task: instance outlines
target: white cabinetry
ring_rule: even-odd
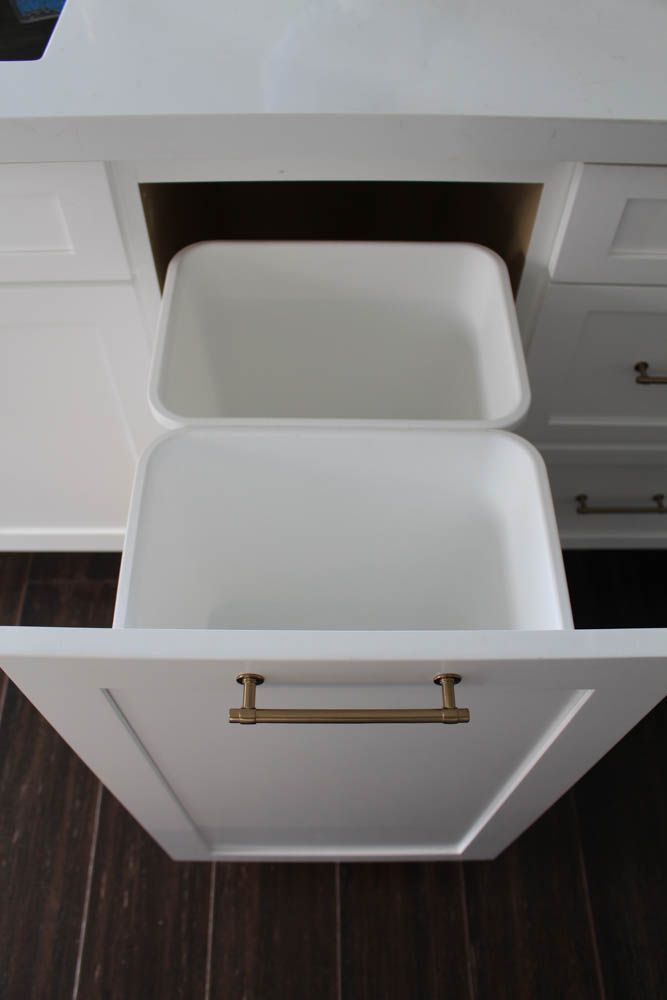
[[[137,452],[150,440],[153,425],[145,401],[147,350],[131,285],[40,286],[13,286],[0,286],[0,354],[2,358],[2,391],[0,395],[0,460],[4,474],[0,502],[0,547],[4,549],[121,549]]]
[[[130,274],[104,167],[101,163],[0,164],[0,282],[29,282],[129,280]]]
[[[533,332],[528,360],[534,402],[523,431],[542,451],[549,469],[562,541],[567,546],[667,546],[667,518],[651,498],[667,492],[667,206],[667,167],[582,165],[575,176],[552,259],[552,281],[547,288]],[[576,498],[585,493],[596,512],[586,512]]]
[[[517,437],[488,424],[507,423],[521,411],[527,390],[509,292],[492,255],[473,249],[308,245],[246,246],[186,250],[169,270],[152,383],[153,402],[178,428],[147,451],[138,469],[113,630],[1,629],[0,662],[28,697],[172,857],[187,859],[329,859],[490,858],[499,853],[667,693],[667,630],[613,632],[572,630],[555,522],[539,456]],[[263,338],[287,361],[269,404],[263,391]],[[459,371],[467,392],[420,394],[424,361],[444,380]],[[329,322],[320,351],[307,341],[324,302]],[[235,682],[239,673],[260,675],[266,682],[247,698]],[[387,315],[387,299],[405,321],[399,328],[374,322],[378,310]],[[494,356],[470,349],[480,328],[497,347]],[[440,675],[459,675],[459,685],[445,697],[432,681]],[[336,380],[319,361],[343,343]],[[407,365],[403,329],[409,329],[417,356]],[[350,394],[353,375],[363,376],[362,392]],[[230,392],[225,379],[233,360],[236,378]],[[380,364],[396,378],[373,379]],[[300,369],[304,345],[313,353]]]
[[[655,376],[667,376],[667,287],[553,284],[548,288],[531,345],[529,367],[533,404],[526,429],[533,440],[546,443],[601,444],[667,444],[667,384],[642,384],[637,382],[636,364],[646,362]]]
[[[555,281],[575,282],[667,285],[667,167],[620,166],[584,164],[574,182],[555,253],[552,274]]]
[[[458,269],[450,250],[385,248],[347,249],[237,245],[216,256],[203,248],[182,256],[195,270],[179,294],[168,277],[151,392],[155,409],[180,428],[148,450],[138,470],[113,630],[0,629],[0,662],[19,687],[170,855],[182,859],[487,858],[498,854],[667,693],[667,630],[574,632],[571,625],[557,535],[543,469],[533,450],[498,427],[518,419],[528,394],[508,283],[484,279],[494,257],[468,248],[469,265]],[[119,543],[135,454],[153,435],[145,410],[145,357],[132,286],[93,284],[1,287],[7,372],[4,468],[15,479],[5,495],[11,535],[43,547],[86,537],[92,546]],[[664,371],[665,290],[648,277],[663,245],[659,221],[645,234],[646,205],[631,204],[614,225],[613,251],[630,265],[605,285],[605,268],[575,269],[579,283],[552,283],[530,349],[535,401],[527,426],[549,460],[562,539],[568,544],[659,545],[665,517],[649,513],[578,514],[575,497],[586,493],[589,506],[647,506],[664,485],[662,387],[634,382],[638,360]],[[54,208],[39,238],[37,214],[26,231],[44,259],[67,252]],[[466,725],[426,725],[463,720],[432,680],[458,674],[457,704],[471,713]],[[266,683],[242,702],[239,673],[261,675]],[[660,202],[660,189],[629,187],[627,198]],[[10,257],[20,254],[15,218],[10,232]],[[632,271],[633,255],[648,266]]]
[[[658,512],[659,506],[655,499],[661,495],[667,498],[667,454],[664,449],[650,447],[594,448],[553,447],[546,452],[552,494],[562,543],[565,547],[662,548],[667,546],[667,514]],[[582,514],[581,496],[586,496],[586,507],[605,508],[603,513]],[[617,508],[625,509],[625,513],[617,512]]]
[[[0,353],[3,388],[0,397],[0,457],[4,477],[0,494],[0,547],[7,549],[121,549],[136,456],[156,431],[144,396],[149,353],[103,164],[99,163],[0,165]]]
[[[1,662],[15,682],[141,824],[174,859],[469,859],[495,857],[667,693],[667,630],[590,631],[363,631],[144,629],[89,630],[0,628]],[[248,669],[266,676],[257,694],[258,706],[300,708],[436,708],[440,697],[432,676],[451,669],[463,677],[456,689],[458,704],[471,710],[469,725],[317,725],[231,726],[226,713],[242,701],[235,675]]]

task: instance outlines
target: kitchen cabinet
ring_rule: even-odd
[[[4,472],[0,503],[0,543],[4,549],[121,549],[137,453],[157,432],[145,396],[149,357],[147,337],[136,296],[104,164],[97,163],[0,164],[0,351],[3,385],[0,407],[0,456]]]
[[[667,360],[667,242],[667,168],[602,164],[580,164],[573,176],[550,262],[551,275],[533,324],[528,359],[534,402],[522,432],[539,447],[547,462],[563,545],[582,547],[667,547],[667,529],[660,501],[667,487],[667,400],[665,379]]]
[[[153,406],[177,429],[147,449],[137,472],[113,630],[4,629],[0,634],[3,666],[18,685],[128,809],[174,859],[486,859],[499,853],[667,693],[667,631],[573,631],[551,503],[540,459],[521,439],[487,424],[512,422],[522,413],[526,383],[507,279],[494,255],[474,249],[470,265],[460,268],[459,247],[298,244],[203,244],[178,255],[167,278],[151,388]],[[285,366],[262,413],[263,343],[238,343],[235,334],[246,329],[274,337],[276,358],[298,360],[313,312],[327,302],[331,333],[344,320],[352,360],[360,341],[374,344],[356,358],[390,364],[398,330],[369,323],[370,306],[390,301],[392,315],[411,313],[413,341],[435,369],[452,370],[447,351],[466,356],[477,316],[493,349],[460,369],[471,413],[446,412],[451,399],[416,392],[422,382],[401,353],[395,368],[404,390],[395,396],[390,379],[355,396],[349,377],[327,382],[329,368]],[[352,400],[380,406],[337,421],[338,406]],[[393,398],[424,409],[383,421]],[[222,381],[232,358],[237,377],[230,393]],[[318,420],[317,401],[330,410]]]
[[[13,679],[162,846],[176,858],[492,857],[499,852],[667,692],[666,631],[574,632],[571,627],[545,470],[529,444],[507,434],[478,403],[491,400],[509,368],[489,345],[463,335],[438,397],[438,323],[421,339],[417,369],[396,328],[410,310],[393,296],[397,274],[384,288],[392,308],[368,310],[391,330],[393,395],[376,392],[384,351],[370,338],[340,337],[340,348],[359,355],[350,367],[327,342],[336,389],[289,360],[318,365],[302,301],[292,350],[279,350],[293,328],[284,319],[253,349],[239,341],[232,366],[186,341],[172,371],[178,393],[153,392],[153,405],[181,427],[145,451],[135,482],[114,630],[2,630],[1,661]],[[17,467],[25,480],[9,492],[11,518],[27,512],[15,543],[38,548],[121,544],[122,515],[136,449],[153,435],[136,390],[146,385],[139,316],[151,341],[168,261],[190,243],[209,239],[481,242],[507,263],[535,386],[525,432],[549,460],[564,540],[603,544],[664,542],[663,514],[572,514],[576,495],[587,493],[589,506],[646,505],[661,489],[664,445],[660,387],[632,383],[632,366],[643,360],[660,372],[665,273],[665,9],[644,0],[608,19],[602,46],[598,11],[563,12],[518,0],[506,9],[484,0],[471,18],[422,5],[369,4],[361,26],[382,56],[369,62],[354,5],[337,5],[338,33],[304,30],[290,2],[226,11],[210,1],[198,16],[167,0],[163,17],[168,45],[154,46],[154,24],[130,4],[69,4],[43,61],[0,65],[0,138],[9,166],[0,168],[0,292],[10,304],[23,288],[23,309],[10,316],[5,343],[17,383],[3,428],[7,476]],[[452,694],[471,721],[456,725],[294,724],[294,710],[426,710],[452,722]],[[323,508],[335,535],[302,615],[286,616],[320,554],[316,529]],[[295,470],[272,506],[265,420],[278,443],[288,431],[309,460],[276,443],[282,467]],[[339,185],[334,210],[311,213],[313,185]],[[238,673],[262,674],[263,685],[241,707]],[[83,302],[98,296],[94,317],[69,311],[65,285]],[[434,676],[450,673],[462,679],[441,707]],[[346,512],[360,511],[356,535],[340,530]],[[405,422],[402,429],[341,424],[373,420]],[[75,392],[69,357],[78,359],[85,385]],[[46,364],[67,391],[61,400],[47,383]],[[336,558],[357,570],[346,591]],[[527,399],[521,391],[504,424],[519,418]],[[266,710],[292,722],[251,725]],[[301,539],[293,578],[288,557],[292,539]],[[303,420],[341,421],[338,427],[304,428]],[[520,351],[513,370],[520,389],[526,380]],[[56,297],[49,321],[40,318],[51,289]],[[275,592],[282,620],[266,613]],[[226,722],[230,707],[247,725]],[[521,347],[515,324],[507,343]],[[77,475],[76,493],[61,480]],[[265,322],[279,308],[262,305]]]
[[[3,388],[0,397],[0,458],[4,472],[0,503],[0,545],[5,549],[116,549],[122,546],[131,486],[137,454],[155,433],[145,394],[148,365],[148,350],[133,291],[129,285],[0,285],[0,348]]]

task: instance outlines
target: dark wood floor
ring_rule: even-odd
[[[224,998],[228,1000],[391,1000],[395,998],[481,998],[660,1000],[667,996],[667,702],[654,711],[500,858],[486,864],[173,864],[94,778],[11,684],[4,682],[0,728],[0,816],[2,852],[0,898],[0,996],[5,1000]],[[111,621],[118,565],[116,556],[7,555],[0,558],[0,618],[8,625],[108,626]],[[579,627],[667,626],[667,553],[581,553],[569,553],[566,566]]]

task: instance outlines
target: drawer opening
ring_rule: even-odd
[[[178,251],[191,244],[211,240],[329,240],[435,242],[468,242],[488,247],[504,259],[516,295],[528,249],[542,189],[542,184],[485,182],[278,181],[274,182],[177,182],[140,184],[140,191],[158,279],[163,288],[169,262]]]

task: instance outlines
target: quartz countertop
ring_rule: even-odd
[[[548,158],[592,159],[597,150],[601,159],[667,163],[667,2],[663,0],[550,0],[280,0],[201,0],[197,4],[171,0],[68,0],[43,59],[31,62],[0,62],[0,160],[51,158],[128,158],[134,155],[212,155],[225,149],[225,123],[236,116],[308,117],[315,126],[328,116],[438,119],[467,153],[511,155],[527,157],[536,141]],[[506,150],[497,130],[500,122],[507,123]],[[179,133],[180,124],[197,118],[199,126]]]

